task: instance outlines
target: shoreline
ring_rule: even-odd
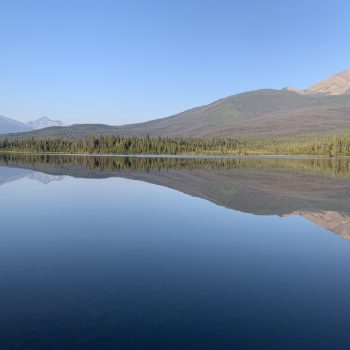
[[[163,158],[186,159],[289,159],[322,160],[329,160],[346,159],[350,159],[350,156],[339,156],[335,157],[310,155],[246,155],[223,155],[197,154],[199,155],[191,154],[179,154],[175,155],[167,154],[119,154],[79,153],[59,153],[37,152],[27,152],[5,151],[0,151],[0,154],[13,154],[22,155],[45,156],[69,156],[92,157],[108,157],[131,158]]]

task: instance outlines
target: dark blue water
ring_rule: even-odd
[[[349,222],[346,205],[347,197],[337,199],[312,189],[306,199],[302,197],[304,183],[326,182],[347,194],[347,177],[321,174],[316,171],[297,173],[290,170],[247,169],[251,177],[247,184],[247,170],[204,169],[135,169],[112,173],[98,165],[92,168],[84,166],[73,172],[69,163],[64,168],[44,166],[45,171],[34,170],[33,162],[2,164],[0,171],[1,224],[0,247],[0,349],[288,349],[350,349],[350,242],[346,238]],[[295,178],[300,188],[286,191],[283,176]],[[240,184],[229,194],[227,189],[231,182]],[[260,195],[264,200],[260,204],[258,187],[263,189]],[[316,206],[325,203],[325,209]],[[270,188],[280,188],[276,193]],[[267,178],[260,178],[265,171]]]

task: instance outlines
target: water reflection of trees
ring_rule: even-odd
[[[214,159],[206,158],[172,158],[128,157],[88,156],[38,155],[12,154],[0,154],[0,164],[8,166],[16,166],[30,168],[38,170],[42,167],[54,166],[56,168],[75,167],[85,171],[118,172],[122,170],[131,170],[135,171],[140,170],[146,171],[153,170],[184,169],[192,170],[199,169],[210,169],[214,170],[218,169],[227,170],[237,169],[268,170],[286,170],[300,171],[331,176],[350,176],[350,160],[346,159],[307,159],[255,158],[237,158],[233,159],[225,158]]]

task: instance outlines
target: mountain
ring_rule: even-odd
[[[40,118],[34,121],[31,121],[27,123],[23,123],[19,121],[5,117],[0,115],[0,134],[6,134],[19,133],[42,129],[45,128],[57,126],[64,126],[63,122],[56,120],[52,120],[46,117]]]
[[[323,94],[332,95],[341,95],[350,93],[350,69],[347,69],[327,79],[322,81],[319,83],[314,85],[305,91],[311,93]]]
[[[27,123],[29,127],[33,130],[36,130],[50,127],[57,126],[64,126],[63,122],[59,120],[52,120],[44,116],[44,117],[38,119],[34,121],[31,121]]]
[[[325,134],[350,132],[350,103],[349,82],[350,70],[346,70],[305,90],[299,90],[292,88],[286,88],[281,90],[265,89],[238,94],[221,99],[207,105],[199,107],[168,117],[142,123],[119,126],[111,126],[99,124],[91,124],[75,125],[67,127],[54,127],[16,135],[11,137],[24,138],[62,137],[71,138],[92,135],[106,135],[143,136],[147,135],[154,136],[207,137],[280,137],[308,136],[314,134]]]
[[[297,89],[293,87],[288,87],[284,90],[295,92],[302,95],[317,95],[315,94],[321,95],[338,96],[343,95],[350,94],[350,69],[347,69],[326,79],[306,89],[302,90]]]
[[[292,91],[266,89],[239,94],[222,99],[205,106],[195,108],[170,117],[154,120],[148,122],[121,126],[117,127],[99,124],[79,124],[66,127],[54,127],[38,130],[32,132],[13,135],[14,138],[27,138],[64,137],[68,138],[81,137],[89,135],[106,135],[143,136],[147,135],[154,136],[209,137],[290,137],[315,134],[342,133],[350,130],[350,95],[333,96],[318,94],[303,95]]]
[[[143,123],[118,127],[118,133],[125,135],[133,135],[140,136],[148,134],[152,136],[240,137],[251,137],[290,136],[337,132],[343,132],[350,129],[350,95],[332,96],[317,94],[303,95],[292,91],[265,89],[235,95],[216,101],[208,105],[196,108],[170,117]]]
[[[31,130],[31,128],[23,123],[20,122],[0,115],[0,134],[24,132]]]

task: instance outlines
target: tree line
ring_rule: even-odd
[[[301,137],[295,139],[269,138],[196,138],[162,137],[153,138],[148,136],[144,137],[102,136],[90,136],[78,139],[57,138],[37,139],[11,139],[5,138],[0,140],[0,151],[5,152],[53,153],[102,154],[156,154],[177,155],[181,154],[228,155],[308,155],[333,157],[350,155],[350,134],[325,136]]]

